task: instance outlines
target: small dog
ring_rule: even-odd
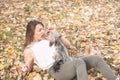
[[[57,31],[53,30],[49,32],[49,34],[48,38],[50,41],[50,46],[55,45],[56,49],[56,53],[54,54],[56,54],[54,58],[55,60],[55,64],[54,62],[53,68],[55,72],[59,71],[60,67],[60,65],[65,63],[66,62],[71,60],[72,59],[69,55],[67,49],[64,45],[59,38],[59,35]]]

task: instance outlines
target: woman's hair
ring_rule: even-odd
[[[31,20],[33,21],[28,22],[27,27],[25,39],[24,50],[26,46],[30,44],[33,40],[33,36],[35,31],[36,26],[39,24],[43,26],[44,27],[43,23],[36,20]]]

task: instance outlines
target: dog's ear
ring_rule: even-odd
[[[55,41],[50,41],[49,46],[53,46],[51,45],[55,44]]]
[[[50,33],[49,31],[48,41],[49,39],[50,43],[49,46],[53,46],[51,45],[55,44],[55,34],[54,36],[55,33],[51,31]]]
[[[53,46],[51,45],[55,44],[55,42],[59,37],[59,33],[55,30],[53,30],[49,32],[48,40],[50,41],[50,46]]]

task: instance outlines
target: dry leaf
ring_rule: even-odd
[[[42,79],[39,73],[37,73],[33,78],[32,80],[42,80]]]
[[[0,64],[0,70],[4,69],[5,66],[2,64]]]
[[[50,78],[49,80],[54,80],[54,78]]]
[[[116,46],[116,49],[119,50],[120,50],[120,46]]]
[[[6,34],[3,34],[2,37],[4,39],[8,38],[7,37]]]

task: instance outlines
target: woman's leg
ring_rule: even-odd
[[[61,65],[59,72],[54,72],[54,71],[51,67],[50,72],[51,76],[55,78],[55,80],[71,80],[75,77],[77,77],[77,80],[88,80],[88,76],[86,68],[86,64],[85,63],[82,59],[77,59],[79,60],[74,60],[69,62],[65,62],[67,63]]]
[[[107,64],[100,56],[92,55],[90,56],[83,57],[81,58],[85,61],[87,69],[94,68],[100,72],[101,74],[102,72],[102,75],[106,78],[108,79],[106,80],[115,80],[116,78],[115,74],[112,70],[108,64],[107,66]]]

